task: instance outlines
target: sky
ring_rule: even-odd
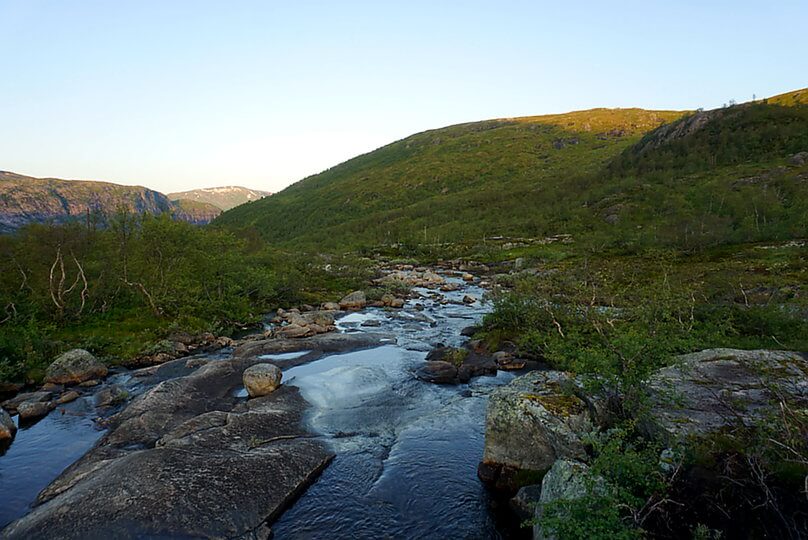
[[[108,0],[0,0],[0,169],[33,176],[101,180],[145,186],[165,192],[222,185],[239,185],[273,191],[353,157],[422,130],[475,120],[554,113],[598,107],[639,107],[657,109],[717,108],[732,99],[741,102],[808,86],[808,1],[645,0],[641,1],[386,1]]]

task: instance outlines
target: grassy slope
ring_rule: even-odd
[[[497,120],[458,125],[417,134],[298,182],[272,198],[245,205],[222,215],[216,222],[225,226],[255,228],[271,242],[328,248],[401,242],[477,241],[494,235],[537,236],[567,232],[582,236],[648,244],[692,245],[798,237],[806,235],[806,170],[785,165],[788,154],[808,149],[808,111],[802,90],[760,102],[696,114],[630,109],[598,109],[558,115]]]
[[[544,234],[546,226],[534,216],[537,205],[546,205],[552,195],[570,176],[591,173],[636,141],[645,132],[680,116],[680,112],[654,112],[635,109],[617,110],[598,109],[559,115],[497,120],[458,125],[417,134],[346,162],[295,184],[270,198],[247,204],[223,214],[216,222],[225,225],[257,227],[269,240],[280,242],[291,241],[322,245],[389,242],[423,239],[425,226],[428,240],[444,239],[459,240],[499,234]]]

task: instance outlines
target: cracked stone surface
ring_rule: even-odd
[[[803,405],[808,404],[808,360],[804,354],[786,351],[719,349],[711,349],[679,357],[676,365],[659,370],[650,381],[652,405],[650,429],[672,440],[704,437],[741,424],[748,427],[765,419],[775,408],[780,398]]]

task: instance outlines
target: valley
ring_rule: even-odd
[[[0,394],[0,491],[14,493],[0,515],[1,538],[166,537],[261,538],[636,538],[803,537],[808,529],[804,487],[808,472],[808,420],[808,90],[705,111],[605,109],[475,122],[422,132],[342,163],[272,194],[232,186],[169,194],[112,184],[0,175]]]

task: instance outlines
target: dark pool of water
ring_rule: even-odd
[[[44,488],[66,468],[89,450],[104,433],[95,427],[92,417],[94,413],[92,398],[87,397],[60,407],[38,422],[20,428],[13,442],[0,459],[0,528],[26,513],[39,492]]]

